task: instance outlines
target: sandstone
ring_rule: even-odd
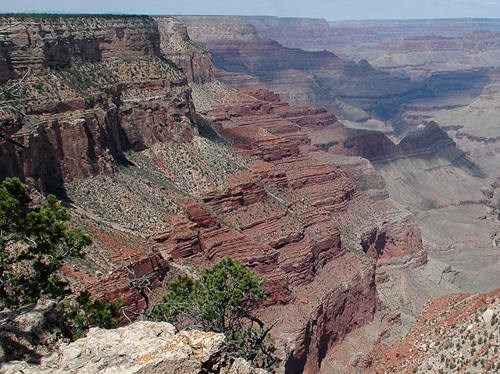
[[[67,270],[68,274],[88,286],[94,294],[109,299],[121,296],[127,309],[137,313],[143,306],[138,293],[130,287],[130,277],[145,277],[150,280],[154,298],[168,272],[186,265],[202,268],[228,256],[241,261],[265,278],[264,287],[267,297],[258,313],[267,324],[276,324],[272,332],[286,349],[284,364],[288,370],[318,371],[328,351],[342,342],[348,334],[371,322],[380,305],[376,290],[379,281],[387,282],[389,271],[417,267],[426,260],[418,227],[412,215],[380,193],[375,201],[361,189],[384,190],[383,182],[359,159],[360,154],[379,156],[377,148],[365,149],[374,138],[391,150],[387,137],[347,130],[333,114],[314,106],[294,107],[280,100],[276,93],[260,88],[227,91],[233,98],[225,100],[223,87],[204,82],[212,78],[205,66],[207,53],[190,48],[185,59],[182,50],[192,46],[182,25],[170,18],[161,18],[153,55],[133,56],[131,63],[125,65],[103,58],[98,67],[115,68],[120,75],[105,85],[72,95],[80,99],[91,93],[87,107],[81,108],[83,100],[72,100],[48,125],[43,122],[13,135],[28,147],[18,151],[11,145],[1,143],[0,161],[7,175],[33,176],[39,185],[46,186],[49,175],[55,175],[51,187],[66,187],[83,224],[94,228],[97,252],[88,254],[106,275],[96,280],[84,272]],[[248,46],[247,70],[275,69],[274,61],[290,55],[290,51],[258,36],[244,25],[237,25],[250,33],[233,38],[234,25],[222,23],[220,49],[226,51],[245,39]],[[151,360],[174,370],[169,357],[182,357],[189,369],[200,368],[200,360],[211,360],[213,344],[198,348],[205,339],[180,333],[170,338],[179,343],[177,353],[146,352]],[[311,54],[294,50],[294,69],[304,71],[312,64],[325,63],[334,70],[348,68],[348,74],[366,74],[370,69],[365,65],[346,67],[338,57],[328,52]],[[188,82],[198,89],[217,90],[222,99],[210,101],[199,122],[212,136],[198,132]],[[110,367],[138,370],[110,356],[87,357],[86,348],[77,344],[66,353],[75,361],[85,356],[88,370]],[[58,105],[32,105],[37,119],[56,114]],[[188,73],[188,80],[156,51],[157,46]],[[79,72],[87,77],[96,66],[71,61],[70,66],[87,69]],[[113,340],[128,341],[136,333],[118,330]],[[344,157],[356,155],[358,163],[337,163],[340,152]],[[71,365],[64,355],[51,358],[55,365]],[[42,165],[34,162],[36,151],[48,159]],[[276,50],[277,55],[261,57],[260,45],[267,51]],[[129,351],[122,346],[116,354],[129,358]],[[67,77],[56,76],[55,82],[67,82]],[[200,22],[198,33],[203,35],[205,24]],[[165,260],[170,257],[177,263],[173,266]],[[143,341],[156,338],[146,334]],[[105,224],[96,228],[92,221]]]
[[[160,36],[160,46],[163,53],[180,67],[182,68],[189,82],[201,84],[207,83],[213,80],[214,76],[214,69],[209,52],[197,45],[189,38],[186,25],[173,17],[156,17],[152,18],[157,22]]]
[[[140,150],[162,141],[185,141],[190,139],[195,131],[192,121],[194,110],[186,80],[176,67],[161,60],[160,39],[155,22],[148,17],[56,17],[48,19],[34,16],[0,17],[0,24],[8,28],[7,38],[12,41],[6,53],[8,59],[12,60],[12,79],[20,79],[25,72],[29,72],[26,79],[27,92],[19,104],[26,112],[23,128],[13,128],[9,136],[19,147],[12,142],[1,142],[0,147],[0,177],[15,175],[34,178],[40,190],[59,193],[63,181],[114,172],[124,157],[124,152],[129,149]],[[86,78],[74,83],[74,75]],[[142,70],[142,77],[135,76],[136,69]]]

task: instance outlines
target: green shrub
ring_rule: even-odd
[[[226,258],[213,266],[205,269],[200,274],[200,278],[194,280],[185,276],[181,276],[167,284],[167,293],[160,304],[153,307],[152,316],[158,320],[165,320],[173,323],[180,328],[193,327],[199,328],[209,331],[224,333],[226,337],[227,351],[234,356],[246,358],[258,367],[271,368],[279,363],[274,355],[276,350],[269,332],[271,328],[265,326],[263,322],[251,314],[252,309],[265,297],[261,286],[262,278],[249,270],[242,264],[230,258]]]
[[[43,295],[56,298],[66,295],[70,292],[65,281],[56,273],[65,258],[71,256],[81,256],[81,248],[91,243],[91,237],[78,229],[69,229],[68,225],[69,215],[54,195],[49,195],[41,205],[32,206],[27,187],[17,178],[7,178],[0,185],[0,277],[2,281],[0,285],[0,307],[17,307],[24,304],[33,304]]]
[[[112,301],[91,300],[89,291],[81,291],[79,295],[73,300],[68,299],[60,305],[65,317],[65,324],[69,330],[73,339],[77,339],[85,335],[86,331],[91,327],[95,326],[108,329],[116,328],[118,323],[117,317],[121,309],[122,305],[121,300],[110,302]]]
[[[59,276],[58,271],[66,258],[73,256],[82,256],[82,248],[91,243],[91,237],[79,229],[69,229],[69,215],[54,195],[50,195],[40,204],[33,204],[28,193],[28,187],[17,178],[6,178],[0,184],[0,308],[16,309],[22,306],[35,304],[42,296],[56,299],[65,315],[66,326],[73,337],[80,337],[91,325],[107,328],[115,327],[121,303],[96,300],[91,301],[88,291],[81,292],[78,297],[72,299],[68,283]]]

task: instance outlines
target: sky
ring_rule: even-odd
[[[68,13],[110,13],[143,14],[163,14],[182,15],[186,14],[201,15],[271,15],[285,17],[300,17],[323,18],[333,21],[337,20],[360,19],[410,19],[433,18],[500,18],[500,0],[80,0],[0,0],[0,12],[35,12]]]

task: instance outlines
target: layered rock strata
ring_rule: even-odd
[[[189,82],[193,83],[202,84],[210,82],[213,80],[214,69],[210,53],[192,41],[188,35],[186,25],[173,17],[153,17],[157,23],[160,36],[160,46],[163,53],[178,66],[181,67]]]
[[[186,79],[175,66],[167,61],[160,52],[160,40],[156,23],[147,17],[60,17],[46,18],[34,16],[18,17],[0,18],[1,27],[6,30],[2,35],[7,46],[5,54],[9,67],[9,74],[18,77],[8,83],[22,85],[24,93],[16,105],[22,116],[21,123],[14,112],[11,118],[2,118],[5,123],[14,123],[6,130],[9,141],[1,143],[0,158],[2,166],[0,177],[15,175],[33,178],[40,189],[53,192],[66,180],[113,172],[124,158],[124,150],[141,150],[161,141],[189,141],[196,130],[193,124],[194,112]]]
[[[345,135],[347,131],[335,116],[318,107],[293,107],[280,101],[278,95],[263,89],[250,89],[223,105],[209,108],[196,118],[186,77],[158,51],[175,51],[180,44],[188,42],[181,25],[164,25],[163,42],[155,36],[130,37],[132,42],[153,40],[127,60],[120,53],[120,32],[108,33],[107,49],[116,51],[116,58],[103,52],[103,60],[81,62],[75,49],[75,59],[57,69],[47,66],[42,74],[29,77],[29,94],[24,105],[27,112],[21,128],[14,128],[7,141],[1,143],[0,163],[4,174],[31,178],[34,184],[47,191],[65,188],[80,223],[91,230],[96,239],[88,258],[100,271],[92,274],[87,263],[65,268],[67,274],[105,298],[120,296],[135,313],[143,307],[140,296],[129,286],[132,278],[147,278],[152,289],[186,265],[201,268],[228,256],[234,257],[264,276],[267,297],[259,313],[265,321],[275,326],[276,335],[285,346],[286,369],[290,371],[316,371],[330,348],[342,341],[347,334],[371,320],[380,304],[376,292],[376,283],[386,281],[383,267],[399,268],[420,266],[426,259],[418,228],[410,213],[386,199],[382,192],[373,200],[363,190],[384,190],[383,182],[363,172],[364,164],[359,161],[355,167],[356,180],[348,176],[353,164],[341,162],[314,142],[326,130]],[[191,72],[194,85],[211,77],[198,72],[203,69],[201,61]],[[61,27],[74,22],[107,22],[85,17],[65,19]],[[110,26],[136,19],[111,18]],[[205,61],[202,52],[188,56]],[[39,83],[43,88],[39,96],[35,93]],[[164,37],[175,42],[171,49]],[[46,28],[43,17],[37,27]],[[275,320],[277,315],[287,315],[286,319]],[[57,22],[47,22],[54,29]]]
[[[215,66],[221,70],[216,77],[238,87],[247,87],[259,84],[279,93],[285,101],[298,105],[313,104],[320,105],[343,114],[343,118],[358,121],[370,119],[370,116],[386,118],[394,107],[413,98],[422,96],[425,92],[425,87],[406,78],[395,76],[376,70],[365,60],[355,62],[341,58],[334,53],[326,50],[307,51],[295,48],[287,48],[276,41],[264,36],[246,18],[205,16],[184,16],[179,18],[187,24],[189,33],[193,39],[203,45],[212,53]]]
[[[260,314],[267,322],[275,324],[276,335],[288,346],[287,370],[315,372],[329,348],[342,341],[346,334],[371,320],[379,304],[375,286],[377,280],[384,282],[384,267],[413,267],[426,263],[419,232],[413,216],[386,200],[370,200],[358,188],[358,183],[344,174],[349,168],[326,164],[316,153],[325,153],[310,145],[315,132],[328,127],[343,127],[334,116],[319,108],[307,107],[290,107],[267,90],[246,90],[245,95],[253,98],[239,104],[215,108],[205,114],[221,137],[230,141],[237,152],[251,158],[250,171],[236,174],[228,178],[225,189],[201,196],[202,203],[181,202],[186,217],[171,217],[172,228],[156,234],[154,238],[162,250],[177,258],[193,258],[204,263],[210,263],[226,256],[236,257],[265,276],[268,299]],[[371,257],[361,259],[355,252],[366,253]],[[276,319],[276,315],[287,315],[287,319]],[[338,272],[338,277],[331,276],[332,272]],[[370,259],[376,259],[377,267]]]

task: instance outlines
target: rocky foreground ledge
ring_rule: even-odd
[[[4,374],[33,373],[106,373],[135,374],[144,373],[153,374],[166,373],[187,374],[203,372],[218,372],[228,374],[264,374],[268,371],[251,367],[245,360],[230,358],[225,354],[224,349],[225,338],[223,334],[195,330],[176,332],[175,327],[169,323],[161,322],[136,322],[128,326],[109,330],[97,328],[92,328],[86,337],[69,344],[61,346],[59,350],[48,356],[44,357],[39,365],[30,365],[25,362],[11,362],[0,368],[0,373]]]

